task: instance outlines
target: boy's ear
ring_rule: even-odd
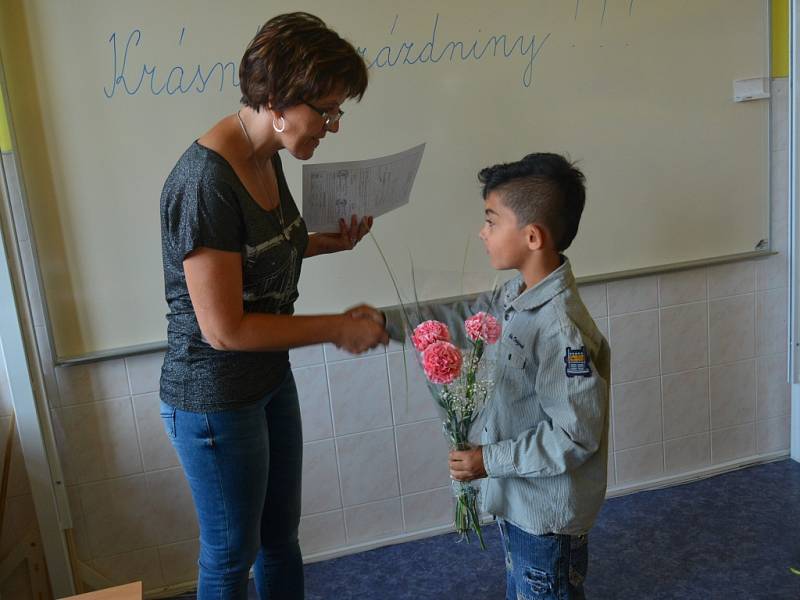
[[[547,233],[545,229],[537,224],[533,223],[526,226],[526,231],[527,243],[529,250],[534,251],[540,250],[545,247],[546,243]]]

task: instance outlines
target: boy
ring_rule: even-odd
[[[495,306],[485,306],[487,297],[480,298],[467,315],[479,310],[490,310],[504,326],[498,350],[494,394],[487,408],[481,446],[465,451],[451,451],[449,458],[450,478],[463,481],[487,478],[482,489],[484,510],[498,518],[504,545],[507,574],[507,600],[534,597],[582,599],[588,559],[587,535],[603,502],[606,492],[610,349],[580,299],[568,260],[562,255],[576,235],[585,200],[584,175],[562,156],[544,153],[528,155],[518,162],[487,167],[478,174],[483,187],[486,221],[480,233],[494,269],[516,269],[520,273],[505,285]],[[457,331],[467,305],[446,306],[424,306],[425,315],[450,323],[450,331]]]

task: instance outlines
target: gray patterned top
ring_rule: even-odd
[[[249,194],[230,165],[221,155],[195,142],[181,157],[166,180],[161,197],[162,252],[166,300],[169,308],[167,333],[168,347],[161,373],[161,400],[177,408],[198,412],[212,412],[256,401],[281,382],[289,368],[288,352],[240,352],[215,350],[203,339],[189,295],[182,263],[190,252],[201,247],[241,253],[243,276],[242,298],[245,312],[292,314],[302,260],[308,241],[308,233],[287,185],[279,156],[273,157],[285,227],[282,232],[278,211],[265,211]]]

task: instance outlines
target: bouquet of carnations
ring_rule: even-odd
[[[464,450],[470,447],[470,430],[484,408],[492,386],[490,361],[486,359],[486,346],[497,342],[500,338],[500,325],[493,316],[485,312],[480,312],[465,320],[466,337],[471,344],[465,351],[455,346],[447,326],[442,322],[431,320],[423,322],[414,329],[412,337],[413,345],[420,354],[420,361],[436,401],[444,412],[443,431],[452,450]],[[485,549],[479,518],[478,501],[478,487],[471,482],[453,481],[452,486],[456,500],[454,524],[457,533],[469,542],[470,529],[476,533],[482,549]]]

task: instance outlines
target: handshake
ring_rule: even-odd
[[[389,337],[385,327],[385,318],[383,314],[372,306],[363,304],[351,308],[340,315],[338,321],[339,327],[334,336],[336,346],[352,354],[360,354],[381,344],[388,345]]]

